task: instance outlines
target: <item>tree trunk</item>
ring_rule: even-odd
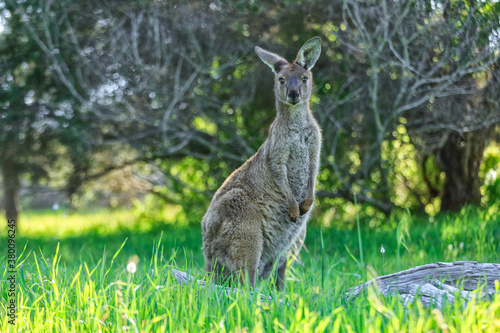
[[[451,133],[442,147],[437,153],[437,161],[439,166],[446,176],[441,199],[441,211],[459,211],[464,205],[471,204],[479,205],[481,201],[481,194],[480,192],[481,180],[479,176],[479,170],[483,155],[488,139],[490,130],[481,130],[483,131],[469,132],[462,135],[455,132]]]
[[[18,215],[20,211],[19,196],[19,186],[20,186],[18,169],[15,162],[11,158],[7,158],[4,162],[2,166],[2,173],[4,184],[4,204],[6,216],[7,220],[15,220],[16,226],[18,221]]]

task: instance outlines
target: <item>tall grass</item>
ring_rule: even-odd
[[[39,218],[34,214],[23,219],[24,226],[18,239],[18,307],[16,328],[8,324],[3,301],[0,307],[1,332],[191,332],[218,331],[254,332],[271,331],[307,332],[391,332],[498,332],[500,328],[500,285],[493,300],[473,300],[464,309],[459,302],[439,310],[424,309],[418,301],[404,309],[398,297],[384,298],[375,288],[353,300],[347,300],[344,296],[347,289],[364,281],[365,268],[359,264],[361,243],[369,277],[435,261],[476,260],[482,262],[500,262],[500,217],[496,208],[484,211],[469,208],[456,215],[440,215],[430,222],[428,217],[411,217],[405,214],[393,217],[381,227],[372,228],[358,220],[359,230],[310,227],[306,242],[307,251],[302,251],[302,265],[295,265],[288,271],[286,292],[277,293],[268,280],[257,285],[257,291],[271,297],[265,301],[246,288],[227,295],[220,289],[210,288],[203,292],[196,286],[181,286],[170,271],[174,266],[203,280],[200,227],[154,224],[142,229],[132,224],[116,228],[115,232],[103,235],[90,229],[82,233],[60,232],[68,226],[61,225],[52,238],[50,232],[30,232],[28,226]],[[108,212],[106,219],[98,222],[102,213],[68,216],[90,224],[114,223],[113,219],[125,216],[123,212]],[[126,267],[133,255],[139,256],[136,273]],[[8,269],[2,264],[2,280],[6,279]],[[381,243],[386,248],[384,261],[380,250]],[[2,288],[1,297],[7,299],[6,291]]]

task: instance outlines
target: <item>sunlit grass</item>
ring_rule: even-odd
[[[155,213],[153,218],[146,214],[146,208],[139,203],[132,208],[112,210],[106,209],[75,211],[62,209],[54,210],[26,211],[21,214],[18,227],[20,234],[26,237],[33,237],[38,238],[43,237],[62,238],[90,233],[95,233],[101,235],[115,234],[117,230],[135,230],[140,232],[144,232],[152,229],[153,224],[150,222],[160,222],[163,224],[174,224],[182,209],[178,205],[167,205],[160,211]],[[5,234],[6,227],[3,223],[0,229],[0,236]]]
[[[129,228],[135,225],[135,220],[134,215],[129,212],[124,210],[114,211],[110,217],[110,212],[106,210],[78,213],[64,212],[46,212],[42,214],[31,211],[21,215],[19,226],[19,230],[20,234],[30,237],[38,236],[55,237],[64,237],[94,232],[104,235],[115,232],[119,228]]]
[[[165,332],[227,331],[368,332],[390,331],[397,332],[498,332],[500,328],[500,295],[498,289],[495,298],[489,301],[475,300],[463,309],[459,301],[440,310],[424,309],[418,301],[404,310],[398,298],[385,298],[374,289],[351,302],[343,296],[347,289],[364,281],[363,276],[371,277],[390,273],[417,265],[439,261],[474,260],[481,262],[500,262],[500,215],[497,207],[482,212],[469,207],[459,214],[439,215],[431,219],[406,215],[394,216],[380,228],[371,228],[360,220],[360,239],[357,230],[311,227],[308,232],[306,247],[301,256],[303,265],[294,265],[289,271],[286,292],[277,293],[266,280],[258,286],[258,292],[271,296],[271,300],[262,300],[245,289],[226,296],[222,291],[210,289],[203,293],[197,288],[181,286],[171,274],[171,268],[175,267],[203,279],[200,225],[178,226],[142,218],[140,223],[150,225],[144,228],[136,226],[137,215],[127,211],[102,211],[72,214],[62,218],[59,212],[28,212],[21,217],[23,222],[18,239],[18,309],[16,330],[7,323],[4,301],[0,307],[1,332]],[[140,258],[135,274],[127,272],[127,263],[133,254]],[[364,250],[363,262],[370,268],[365,270],[360,262],[360,241]],[[2,280],[6,279],[7,269],[2,265]],[[38,229],[29,228],[30,224],[39,224]],[[2,298],[7,300],[6,291],[2,289]],[[383,245],[386,251],[383,255],[379,250]]]

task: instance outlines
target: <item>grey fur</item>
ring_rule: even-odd
[[[319,57],[320,49],[319,37],[315,37],[304,44],[299,53],[295,62],[290,64],[281,57],[257,47],[254,49],[260,58],[275,72],[275,91],[277,115],[270,129],[268,137],[256,153],[230,175],[216,193],[202,221],[203,248],[206,264],[206,270],[226,278],[239,273],[241,279],[247,270],[250,284],[254,285],[257,280],[269,277],[275,263],[277,263],[277,275],[276,284],[279,289],[283,287],[288,253],[300,250],[305,236],[306,226],[314,201],[314,187],[319,167],[321,140],[320,129],[311,112],[309,105],[312,89],[312,74],[307,68],[311,68]]]

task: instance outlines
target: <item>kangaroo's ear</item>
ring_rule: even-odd
[[[295,61],[297,63],[309,71],[314,65],[320,56],[321,50],[321,39],[316,36],[307,41],[302,47],[299,51],[297,57]]]
[[[289,64],[286,60],[275,54],[267,51],[257,46],[256,45],[255,50],[255,51],[262,61],[270,67],[273,71],[276,74],[281,71],[281,69]]]

